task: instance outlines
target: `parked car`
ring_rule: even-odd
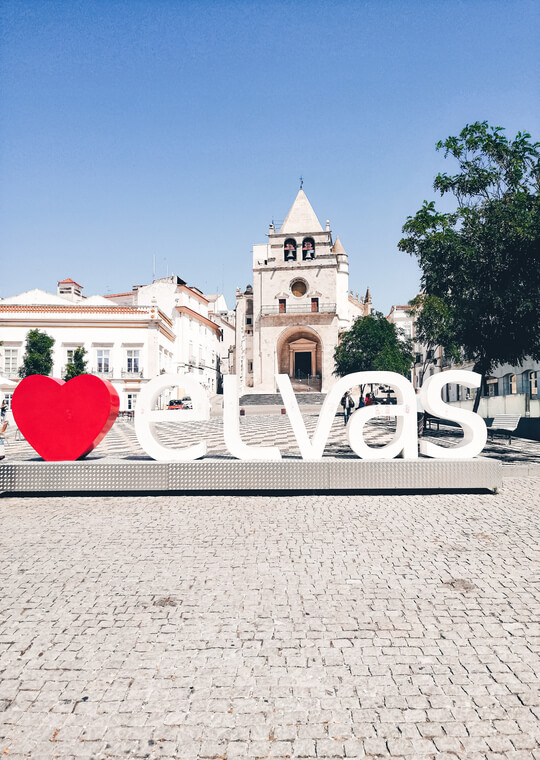
[[[167,408],[170,409],[180,409],[184,408],[183,405],[182,400],[178,399],[173,399],[168,402]]]
[[[192,401],[191,397],[188,396],[181,398],[182,408],[187,409],[191,409],[193,408]]]

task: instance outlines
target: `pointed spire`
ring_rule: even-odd
[[[341,243],[339,236],[338,236],[331,250],[332,253],[337,254],[345,254],[346,256],[346,252]]]
[[[371,296],[370,291],[368,286],[367,288],[364,300],[365,303],[371,302]]]
[[[280,234],[287,233],[300,233],[321,232],[323,231],[319,221],[307,197],[302,188],[301,188],[298,193],[294,202],[280,230]]]

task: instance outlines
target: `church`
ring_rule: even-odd
[[[304,191],[301,187],[279,231],[270,223],[267,243],[253,245],[253,285],[236,292],[236,372],[242,392],[276,393],[275,374],[288,374],[296,391],[327,391],[334,383],[334,352],[341,332],[349,329],[356,317],[370,315],[372,308],[369,288],[364,298],[353,297],[349,292],[349,271],[348,256],[338,237],[333,240],[329,221],[322,227]]]

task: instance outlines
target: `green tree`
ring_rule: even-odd
[[[424,296],[424,309],[419,316],[422,338],[442,347],[451,355],[459,345],[465,359],[474,362],[474,370],[485,376],[499,363],[520,364],[526,356],[540,359],[540,338],[538,300],[540,289],[540,207],[538,190],[540,181],[540,143],[531,142],[529,133],[520,133],[512,140],[508,140],[501,127],[491,127],[484,121],[465,126],[458,137],[449,137],[435,147],[458,161],[459,171],[456,175],[438,174],[434,182],[434,189],[443,195],[452,194],[458,204],[454,211],[442,213],[435,208],[435,203],[426,201],[414,217],[409,217],[402,229],[406,236],[399,243],[399,249],[416,256],[422,271],[421,283]],[[481,393],[479,388],[474,402],[477,411]]]
[[[73,353],[73,359],[66,366],[65,374],[63,379],[67,381],[75,377],[87,373],[87,363],[85,359],[86,351],[84,347],[77,347]]]
[[[19,376],[23,378],[31,375],[38,374],[48,376],[51,371],[53,363],[52,354],[52,348],[55,342],[53,338],[37,329],[33,329],[28,332],[26,343],[25,352],[23,359],[23,363],[19,370]]]
[[[429,366],[436,363],[435,350],[440,344],[445,346],[444,352],[446,357],[456,362],[460,361],[461,357],[460,347],[455,344],[450,317],[450,312],[446,303],[438,297],[421,293],[409,302],[409,314],[415,319],[415,339],[424,346],[425,350],[419,377],[419,384],[422,385],[424,376]]]
[[[355,372],[374,370],[386,370],[409,376],[413,357],[411,353],[411,342],[400,336],[400,331],[378,311],[371,315],[357,318],[350,329],[342,334],[340,344],[335,348],[334,357],[336,367],[333,373],[342,376]]]

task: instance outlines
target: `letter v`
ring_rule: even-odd
[[[336,406],[340,402],[335,393],[329,393],[323,404],[312,441],[310,441],[288,374],[276,374],[277,383],[299,448],[304,460],[321,460],[334,419]]]

